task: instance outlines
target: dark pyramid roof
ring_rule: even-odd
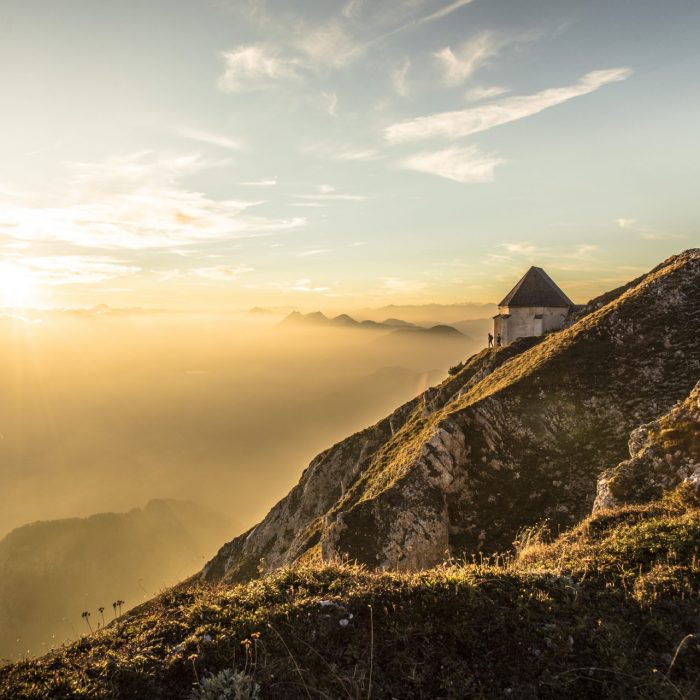
[[[564,307],[573,306],[573,303],[547,274],[542,268],[532,266],[504,299],[500,302],[499,306],[525,307],[530,306],[545,306]]]

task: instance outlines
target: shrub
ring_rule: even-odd
[[[232,669],[228,668],[203,678],[198,688],[194,689],[191,694],[191,700],[257,700],[260,696],[260,688],[253,678],[244,672],[237,672]]]

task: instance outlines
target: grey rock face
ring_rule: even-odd
[[[594,511],[626,503],[638,503],[651,500],[685,482],[691,484],[700,492],[700,381],[686,399],[680,402],[666,415],[633,431],[629,443],[630,458],[603,472],[598,481]]]
[[[539,339],[521,340],[507,347],[482,351],[441,384],[401,407],[388,418],[334,446],[313,460],[297,485],[258,526],[224,546],[202,573],[207,580],[238,580],[301,560],[347,558],[375,567],[413,569],[434,565],[447,556],[508,550],[519,529],[548,519],[553,528],[567,527],[591,510],[597,479],[608,465],[625,460],[631,430],[665,413],[691,390],[700,375],[700,308],[696,301],[700,282],[700,251],[692,250],[672,258],[632,284],[583,309],[571,327]],[[643,449],[645,439],[641,432],[632,439],[632,451]]]

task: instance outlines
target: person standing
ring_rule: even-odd
[[[499,347],[501,346],[502,342],[501,334],[499,332],[496,337],[496,346]]]
[[[492,348],[493,346],[493,339],[494,341],[493,335],[489,332],[487,338],[488,336],[488,348]]]

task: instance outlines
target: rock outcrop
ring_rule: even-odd
[[[259,525],[224,546],[202,572],[205,580],[239,580],[301,560],[345,558],[380,568],[414,569],[435,565],[447,556],[508,550],[518,530],[546,519],[554,529],[568,527],[590,511],[598,479],[603,470],[626,457],[629,432],[663,414],[690,392],[700,376],[700,306],[696,303],[700,286],[700,250],[691,250],[667,260],[650,273],[584,307],[570,327],[540,339],[529,339],[475,355],[443,383],[398,409],[386,419],[327,450],[312,461],[299,482]]]
[[[686,399],[675,406],[670,412],[659,419],[635,429],[631,434],[629,442],[630,459],[624,461],[602,474],[598,481],[594,510],[609,508],[628,503],[639,503],[651,501],[682,483],[690,483],[700,494],[700,381]]]

